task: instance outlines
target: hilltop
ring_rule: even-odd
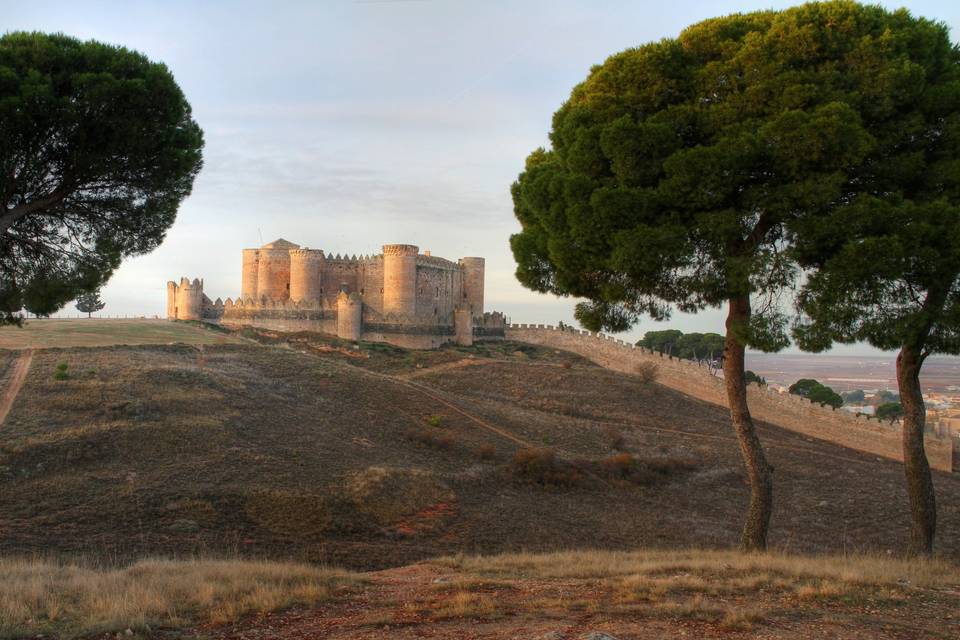
[[[52,551],[125,559],[151,555],[224,554],[327,562],[353,569],[384,568],[456,552],[550,551],[574,548],[625,549],[735,546],[748,493],[726,411],[637,377],[602,369],[571,353],[516,343],[494,343],[424,352],[366,343],[359,348],[319,335],[246,331],[216,345],[163,344],[39,349],[0,433],[0,469],[6,489],[0,497],[0,549],[5,553]],[[763,424],[760,435],[776,468],[776,503],[771,542],[774,548],[802,553],[899,550],[908,527],[901,465]],[[960,479],[954,474],[935,474],[941,507],[939,549],[949,557],[960,558]],[[178,324],[178,329],[216,338],[220,333]],[[15,361],[16,352],[2,352],[0,368]]]

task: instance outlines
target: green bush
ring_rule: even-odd
[[[64,372],[66,372],[69,366],[69,364],[65,361],[60,361],[56,366],[57,371]]]

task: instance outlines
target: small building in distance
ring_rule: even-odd
[[[213,301],[204,294],[202,280],[168,282],[168,318],[198,320],[229,325],[248,325],[284,331],[319,331],[346,339],[385,342],[409,348],[435,348],[449,341],[468,346],[475,337],[502,339],[506,322],[502,314],[484,311],[484,257],[466,257],[453,261],[420,252],[418,246],[405,244],[384,244],[382,254],[371,256],[334,255],[279,239],[261,247],[243,250],[241,296]]]

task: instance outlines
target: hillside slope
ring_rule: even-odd
[[[424,353],[370,345],[357,352],[316,335],[257,336],[271,344],[107,347],[37,350],[28,378],[0,432],[0,552],[65,551],[119,559],[151,554],[223,553],[326,561],[351,568],[379,568],[455,552],[541,551],[572,548],[727,547],[736,544],[748,492],[725,411],[634,377],[601,369],[571,354],[511,344]],[[771,540],[775,547],[799,552],[900,549],[908,526],[901,465],[761,425],[761,437],[776,468],[776,503]],[[960,558],[960,477],[936,474],[940,510],[940,550]],[[546,447],[557,453],[555,463],[536,455],[512,463],[517,450]],[[68,362],[68,378],[58,381],[53,375],[59,362]],[[624,468],[624,450],[640,460]]]

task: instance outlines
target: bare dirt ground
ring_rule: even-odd
[[[9,369],[0,379],[1,386],[0,391],[0,425],[2,425],[25,380],[33,359],[33,349],[26,349],[9,365]]]
[[[267,335],[273,345],[153,346],[37,350],[32,368],[0,434],[0,550],[7,552],[59,552],[125,560],[150,555],[222,554],[319,561],[355,569],[378,569],[457,552],[493,553],[581,548],[730,548],[736,544],[748,493],[726,411],[655,385],[599,368],[569,354],[505,343],[423,353],[377,347],[354,353],[319,337]],[[762,425],[761,438],[775,467],[776,510],[770,539],[774,548],[794,552],[896,552],[907,538],[908,523],[901,465]],[[940,510],[938,549],[949,558],[960,558],[960,477],[938,473],[935,477]],[[555,452],[559,469],[534,477],[513,465],[516,452],[533,447]],[[637,461],[637,473],[606,464],[624,454]],[[60,362],[69,363],[68,379],[54,378]],[[478,365],[449,367],[465,359],[481,360]]]

